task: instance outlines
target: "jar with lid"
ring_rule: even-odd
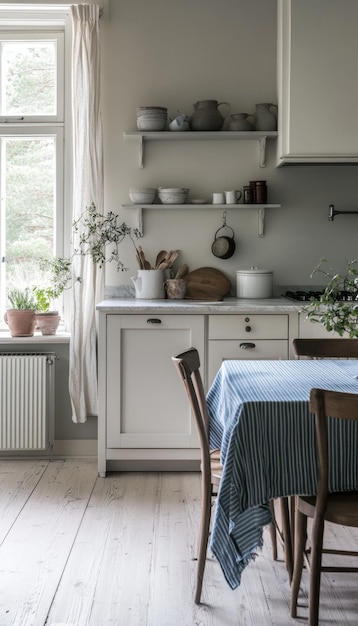
[[[243,187],[243,203],[246,204],[251,204],[255,203],[255,197],[254,192],[255,190],[253,186],[249,185]]]
[[[256,181],[255,186],[255,202],[258,204],[263,204],[267,202],[267,188],[266,181]]]

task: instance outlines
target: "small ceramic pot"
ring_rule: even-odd
[[[187,282],[182,279],[177,279],[169,279],[165,281],[165,287],[168,299],[183,299],[186,293],[187,287]]]

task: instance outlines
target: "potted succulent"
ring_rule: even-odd
[[[9,327],[12,337],[28,337],[33,336],[36,322],[35,318],[36,308],[36,301],[33,293],[31,289],[28,287],[24,289],[14,288],[8,291],[8,297],[11,307],[7,309],[4,318]]]
[[[318,297],[311,297],[309,303],[303,309],[310,320],[323,325],[327,331],[336,333],[340,336],[346,335],[350,338],[354,338],[358,337],[358,299],[358,260],[354,260],[347,262],[345,272],[342,274],[323,269],[322,264],[328,261],[326,258],[322,258],[311,274],[311,278],[316,273],[322,274],[329,279],[322,295]],[[339,300],[337,297],[342,290],[350,300]]]

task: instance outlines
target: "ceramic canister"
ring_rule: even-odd
[[[259,299],[272,297],[273,279],[273,271],[270,270],[260,269],[255,266],[248,270],[239,270],[236,272],[236,276],[237,298]]]

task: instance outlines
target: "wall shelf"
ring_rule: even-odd
[[[188,203],[186,204],[169,205],[167,204],[144,204],[140,205],[134,204],[122,204],[122,208],[137,210],[138,226],[139,231],[143,234],[143,210],[164,210],[168,211],[181,210],[188,210],[192,211],[203,210],[227,210],[247,209],[251,210],[256,209],[258,213],[258,237],[264,237],[265,209],[277,208],[281,208],[281,204],[235,204],[231,205],[227,204],[192,204]]]
[[[266,143],[267,139],[276,139],[278,134],[276,131],[186,131],[180,132],[168,131],[154,132],[135,131],[131,132],[124,132],[124,139],[137,140],[139,147],[139,167],[144,168],[144,147],[146,141],[186,141],[219,140],[254,140],[258,141],[259,147],[259,154],[258,158],[260,167],[266,167]]]

